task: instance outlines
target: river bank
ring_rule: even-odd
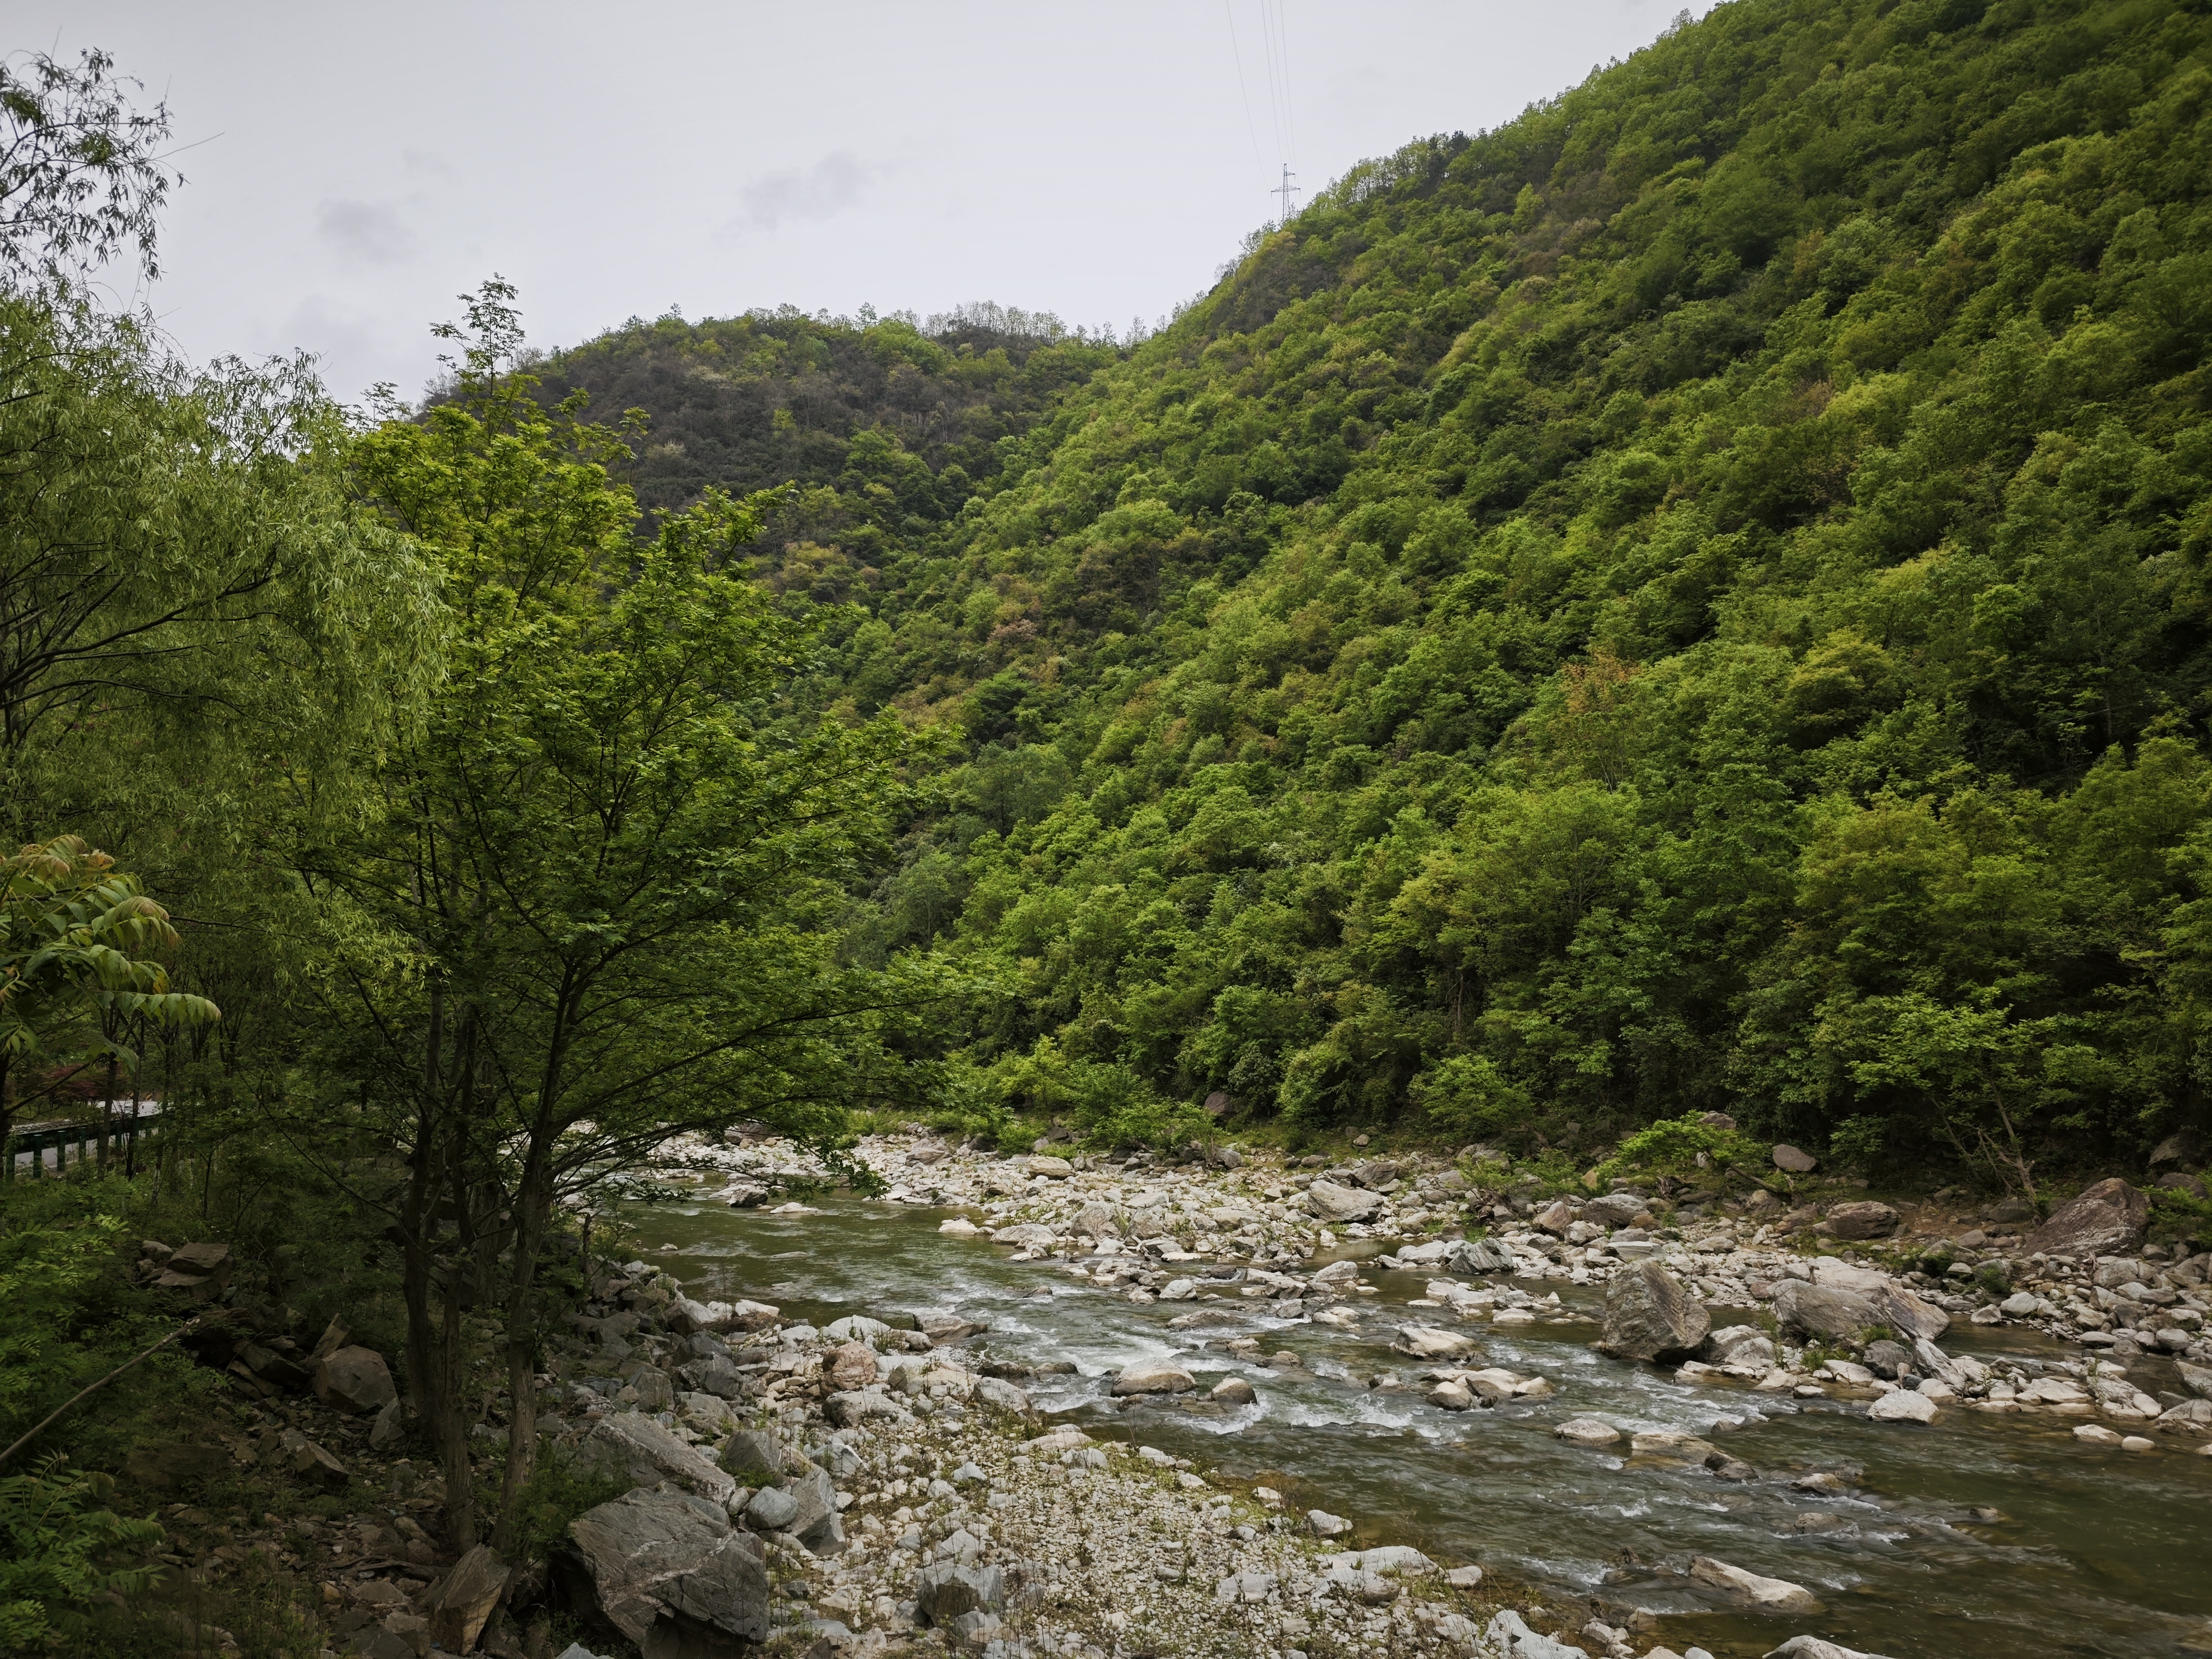
[[[2148,1386],[2182,1382],[2176,1356],[2118,1364],[2054,1334],[2073,1318],[2003,1304],[2021,1291],[1989,1284],[1988,1250],[1966,1266],[1968,1283],[1927,1273],[1926,1232],[1973,1233],[1954,1212],[1919,1215],[1893,1240],[1850,1244],[1811,1231],[1833,1207],[1871,1201],[1842,1186],[1778,1237],[1790,1216],[1617,1214],[1622,1205],[1534,1206],[1523,1223],[1471,1242],[1452,1237],[1479,1187],[1458,1185],[1452,1168],[1286,1170],[1271,1159],[1213,1165],[1085,1167],[1044,1155],[1006,1160],[921,1138],[871,1140],[860,1150],[890,1184],[878,1204],[775,1204],[777,1182],[813,1173],[786,1147],[692,1148],[702,1201],[681,1210],[702,1221],[734,1200],[737,1224],[803,1248],[744,1256],[742,1270],[709,1251],[709,1271],[686,1283],[697,1294],[741,1288],[829,1312],[848,1309],[935,1328],[893,1340],[951,1341],[988,1356],[975,1363],[1021,1377],[1034,1407],[1103,1438],[1152,1441],[1165,1455],[1199,1454],[1194,1477],[1230,1492],[1267,1484],[1243,1469],[1251,1449],[1288,1468],[1304,1455],[1308,1470],[1273,1478],[1303,1487],[1285,1510],[1233,1522],[1297,1541],[1308,1577],[1280,1559],[1245,1569],[1275,1577],[1274,1607],[1285,1603],[1282,1583],[1314,1583],[1327,1542],[1301,1536],[1303,1506],[1343,1511],[1358,1543],[1407,1534],[1409,1516],[1368,1516],[1328,1491],[1317,1432],[1294,1435],[1268,1411],[1302,1392],[1317,1398],[1287,1413],[1352,1409],[1423,1436],[1510,1419],[1608,1470],[1668,1486],[1673,1501],[1776,1507],[1766,1524],[1826,1562],[1814,1579],[1849,1580],[1831,1569],[1841,1534],[1876,1534],[1885,1505],[1850,1458],[1826,1457],[1838,1433],[1887,1435],[1900,1450],[1913,1433],[2003,1433],[1987,1446],[2054,1458],[2089,1482],[2140,1480],[2153,1460],[2194,1490],[2203,1433],[2188,1399],[2160,1400]],[[1590,1655],[1676,1651],[1653,1639],[1687,1617],[1731,1656],[1770,1651],[1778,1615],[1810,1591],[1779,1574],[1771,1550],[1744,1565],[1712,1554],[1610,1569],[1608,1583],[1584,1584],[1571,1618],[1560,1613],[1559,1577],[1530,1559],[1505,1559],[1486,1589],[1522,1607],[1547,1600],[1546,1635]],[[902,1292],[861,1310],[844,1261],[902,1212],[930,1229],[932,1260],[1036,1279],[1018,1310],[1083,1307],[1082,1324],[1098,1327],[1097,1356],[1085,1353],[1082,1328],[1045,1345],[1080,1357],[1045,1375],[1023,1348],[1045,1329],[1019,1311],[994,1332],[962,1328],[961,1285],[912,1254],[912,1226],[898,1227],[910,1253],[884,1273]],[[1672,1355],[1662,1369],[1597,1355],[1613,1281],[1649,1262],[1691,1288],[1713,1325],[1698,1358]],[[1461,1611],[1408,1582],[1390,1591],[1392,1641],[1480,1651],[1497,1599]],[[1149,1600],[1188,1602],[1182,1620],[1199,1629],[1234,1555],[1187,1553],[1172,1590],[1101,1556],[1085,1582],[1126,1606],[1129,1584],[1142,1584]],[[824,1357],[842,1346],[802,1323],[797,1344],[777,1343],[784,1375],[769,1387],[780,1409],[805,1413],[842,1392],[824,1383]],[[1852,1313],[1854,1297],[1925,1322],[1899,1357],[1779,1321]],[[1352,1651],[1370,1637],[1357,1622],[1334,1626],[1306,1613],[1315,1651]],[[2041,1251],[2020,1284],[2104,1289]],[[1915,1517],[1947,1549],[1963,1540],[1982,1506],[1953,1504],[1939,1523]],[[1147,1321],[1140,1353],[1109,1353],[1115,1304]],[[1596,1418],[1577,1407],[1589,1384],[1603,1382],[1633,1397]],[[2169,1644],[2201,1634],[2201,1622],[2151,1616]],[[2199,1283],[2185,1273],[2167,1307],[2193,1312]],[[885,1561],[871,1607],[896,1589],[894,1549]],[[1151,1358],[1159,1376],[1123,1384],[1135,1358]],[[1151,1638],[1157,1651],[1206,1651],[1185,1638]],[[690,1243],[657,1246],[680,1258],[699,1259]],[[1269,1352],[1285,1334],[1309,1356]],[[2184,1261],[2142,1266],[2165,1281]],[[902,1634],[897,1598],[884,1637]],[[1936,1651],[1924,1644],[1884,1645],[1882,1652]],[[1749,1641],[1729,1638],[1733,1607]],[[1562,1372],[1557,1355],[1568,1342],[1579,1351]],[[2115,1459],[2110,1477],[2081,1460]],[[1799,1456],[1766,1449],[1796,1437]],[[1313,1355],[1317,1338],[1346,1359]],[[1474,1632],[1441,1623],[1448,1613],[1469,1621]],[[989,1468],[967,1443],[951,1449]]]
[[[1565,1202],[1441,1160],[1291,1167],[1267,1153],[1176,1163],[1000,1156],[902,1134],[858,1149],[887,1183],[880,1198],[825,1189],[824,1171],[785,1142],[683,1144],[658,1175],[683,1197],[626,1206],[629,1241],[544,1347],[540,1432],[546,1455],[618,1494],[579,1515],[544,1568],[446,1547],[434,1534],[439,1486],[410,1450],[390,1389],[311,1401],[271,1390],[208,1455],[343,1493],[347,1510],[258,1532],[171,1504],[172,1561],[196,1573],[240,1575],[266,1560],[315,1579],[330,1652],[406,1659],[433,1649],[555,1659],[554,1630],[580,1635],[584,1651],[714,1654],[1286,1655],[1760,1656],[2009,1656],[2043,1628],[2097,1656],[2212,1650],[2212,1600],[2196,1570],[2212,1474],[2201,1342],[2202,1260],[2152,1248],[2075,1261],[2005,1218],[1896,1203],[1882,1237],[1837,1237],[1883,1222],[1857,1187],[1792,1181],[1787,1207],[1617,1191]],[[2068,1224],[2131,1225],[2128,1199],[2106,1192]]]

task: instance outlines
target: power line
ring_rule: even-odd
[[[1298,159],[1295,129],[1294,109],[1290,76],[1290,52],[1287,36],[1287,0],[1274,0],[1275,32],[1281,65],[1283,118],[1285,137],[1285,151],[1287,160],[1294,162]]]
[[[1249,106],[1249,94],[1242,70],[1241,54],[1234,24],[1233,0],[1224,0],[1224,12],[1228,23],[1241,98],[1247,118],[1248,130],[1253,146],[1255,165],[1265,168],[1256,135],[1256,127]]]

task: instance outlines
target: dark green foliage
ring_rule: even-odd
[[[30,1473],[0,1474],[0,1647],[12,1652],[30,1650],[85,1622],[69,1609],[98,1597],[142,1592],[156,1576],[134,1562],[138,1553],[160,1544],[163,1532],[154,1520],[125,1518],[104,1505],[115,1484],[106,1476],[70,1470],[58,1454]]]
[[[629,1490],[625,1482],[578,1465],[556,1450],[538,1458],[520,1492],[516,1536],[529,1559],[543,1562],[567,1542],[568,1524],[579,1516]]]

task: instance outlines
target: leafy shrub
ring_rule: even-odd
[[[579,1464],[556,1449],[549,1448],[541,1455],[522,1489],[520,1510],[520,1534],[527,1558],[541,1561],[566,1540],[570,1522],[585,1512],[618,1496],[626,1489],[623,1482]]]
[[[103,1474],[69,1471],[64,1456],[51,1455],[32,1474],[0,1477],[0,1650],[22,1653],[80,1624],[82,1606],[96,1597],[137,1595],[156,1582],[157,1570],[126,1564],[130,1557],[152,1550],[163,1540],[163,1530],[154,1519],[130,1520],[103,1506],[115,1483]]]
[[[1695,1113],[1670,1120],[1663,1120],[1623,1139],[1615,1155],[1597,1167],[1601,1179],[1633,1173],[1693,1179],[1701,1170],[1759,1169],[1766,1151],[1742,1132],[1703,1123]]]

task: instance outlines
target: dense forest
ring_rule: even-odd
[[[1396,1123],[1536,1147],[1604,1144],[1631,1124],[1706,1108],[1863,1159],[1943,1158],[2017,1183],[2042,1159],[2126,1158],[2203,1116],[2207,930],[2205,551],[2212,531],[2210,18],[2189,5],[1760,3],[1724,6],[1493,134],[1425,140],[1350,173],[1157,337],[1090,375],[981,465],[886,414],[870,463],[811,487],[762,560],[835,619],[809,705],[862,716],[886,705],[961,744],[938,806],[907,825],[898,863],[848,922],[855,961],[929,946],[1000,986],[954,1073],[970,1112],[1062,1110],[1117,1133],[1168,1124],[1211,1092],[1292,1128]],[[646,377],[673,353],[705,363],[759,320],[611,337],[586,355],[665,424]],[[844,332],[846,357],[915,350],[909,331],[860,322]]]
[[[135,1651],[106,1619],[157,1534],[100,1506],[149,1425],[188,1438],[227,1372],[182,1358],[135,1241],[222,1239],[240,1271],[226,1305],[299,1350],[335,1315],[399,1364],[446,1535],[526,1555],[578,1501],[537,1458],[532,1378],[630,1170],[676,1134],[762,1118],[844,1170],[864,1110],[1024,1145],[1050,1127],[1108,1149],[1231,1132],[1304,1143],[1354,1130],[1501,1147],[1546,1181],[1573,1182],[1630,1132],[1714,1110],[1870,1176],[1963,1182],[2035,1201],[2205,1129],[2212,1055],[2212,9],[2197,0],[1733,0],[1492,133],[1429,138],[1347,173],[1149,338],[1117,343],[1021,312],[640,321],[550,354],[525,343],[522,295],[493,278],[446,325],[447,375],[420,406],[343,410],[305,362],[182,364],[150,319],[103,306],[91,273],[155,260],[167,128],[100,56],[0,64],[0,812],[16,852],[0,860],[0,1138],[29,1122],[99,1120],[95,1167],[0,1191],[0,1648]],[[2185,1188],[2160,1199],[2202,1230],[2212,1205]],[[108,1391],[42,1442],[88,1383]]]

